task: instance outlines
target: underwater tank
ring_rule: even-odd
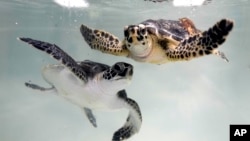
[[[97,128],[92,126],[81,108],[52,93],[32,90],[24,85],[25,82],[31,82],[46,87],[50,87],[41,74],[41,68],[49,64],[58,64],[59,62],[45,54],[17,40],[18,37],[27,37],[55,44],[65,51],[77,61],[90,60],[110,65],[123,61],[131,64],[135,67],[131,83],[126,89],[127,95],[139,104],[142,116],[142,123],[140,131],[126,140],[133,141],[150,141],[154,140],[163,141],[169,140],[174,141],[228,141],[230,137],[230,125],[250,125],[250,42],[249,38],[250,10],[250,0],[207,0],[199,2],[195,0],[157,0],[153,1],[139,0],[39,0],[35,1],[29,0],[1,0],[0,5],[0,117],[0,141],[84,141],[110,141],[115,131],[122,127],[128,115],[128,110],[124,109],[112,111],[93,110],[97,124]],[[197,28],[204,31],[211,27],[220,20],[225,18],[234,21],[234,27],[224,42],[218,49],[227,55],[229,63],[215,55],[209,55],[193,59],[189,61],[168,62],[160,65],[140,62],[121,56],[110,55],[91,49],[82,36],[79,28],[83,24],[96,29],[101,29],[113,34],[122,40],[124,36],[123,30],[126,25],[136,25],[148,19],[158,19],[177,20],[184,17],[190,18]]]

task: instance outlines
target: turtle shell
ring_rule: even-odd
[[[163,19],[155,20],[149,19],[141,23],[141,24],[145,25],[149,33],[150,34],[154,35],[161,39],[164,38],[165,38],[179,42],[190,37],[190,36],[200,32],[201,31],[197,30],[192,22],[192,21],[187,18],[183,18],[179,20],[167,20]]]

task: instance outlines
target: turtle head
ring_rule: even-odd
[[[117,62],[115,64],[105,71],[104,71],[102,75],[103,85],[105,85],[105,87],[111,88],[116,90],[120,90],[125,88],[131,81],[133,73],[133,66],[130,64],[123,62]]]
[[[149,33],[145,25],[144,24],[141,24],[137,25],[133,25],[125,26],[124,31],[125,40],[125,44],[127,48],[131,53],[132,54],[139,57],[143,57],[149,54],[152,48],[152,41],[148,33]]]

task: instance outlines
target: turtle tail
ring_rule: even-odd
[[[174,61],[181,60],[190,60],[190,59],[199,57],[211,54],[214,54],[219,56],[228,62],[228,60],[223,52],[220,52],[220,51],[216,49],[225,42],[226,38],[231,30],[233,29],[233,25],[234,25],[233,21],[226,19],[222,19],[213,26],[206,31],[202,32],[182,41],[179,45],[178,47],[173,50],[167,50],[166,54],[170,60]]]

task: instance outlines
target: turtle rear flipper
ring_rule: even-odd
[[[46,88],[38,85],[36,84],[25,82],[25,86],[35,90],[46,91],[54,90],[56,88],[53,86],[49,88]]]
[[[84,111],[87,117],[91,124],[95,127],[97,127],[96,119],[94,115],[93,114],[92,110],[88,108],[84,107],[86,108],[83,108]]]
[[[107,32],[100,30],[96,29],[92,29],[84,25],[81,25],[80,30],[81,33],[83,37],[89,46],[93,49],[98,50],[102,52],[111,54],[119,56],[128,56],[128,51],[126,47],[123,42],[119,41],[119,39],[113,35]]]
[[[223,19],[218,22],[212,27],[208,29],[208,30],[184,40],[179,44],[177,48],[173,50],[173,49],[166,50],[166,54],[169,59],[170,60],[174,61],[183,60],[188,60],[206,55],[213,54],[221,56],[221,58],[225,59],[227,61],[229,60],[226,58],[224,53],[217,50],[217,48],[225,42],[227,36],[232,29],[233,27],[233,21],[225,19]]]

